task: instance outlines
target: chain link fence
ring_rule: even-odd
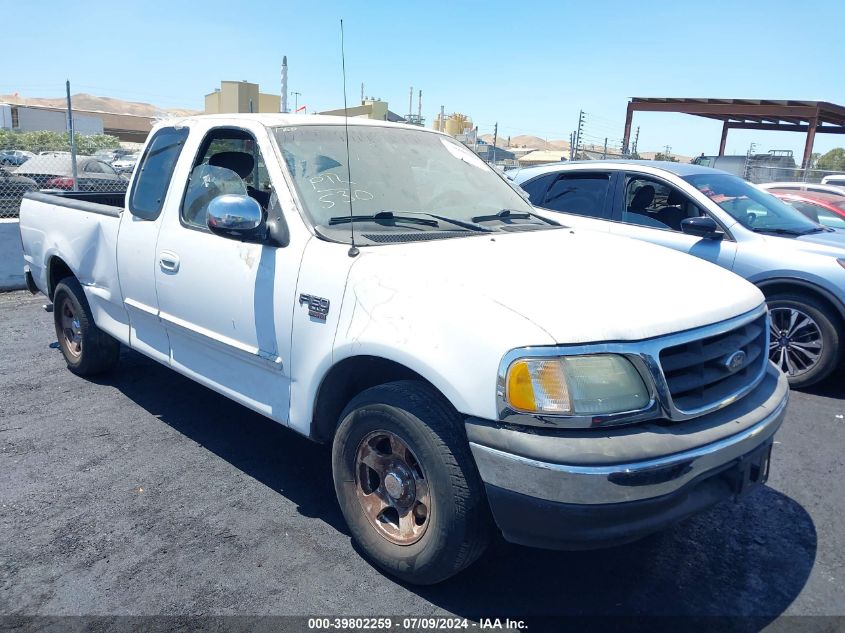
[[[141,145],[123,143],[116,137],[104,134],[85,135],[76,133],[75,138],[75,155],[71,146],[69,133],[50,131],[22,131],[0,129],[0,218],[17,218],[22,197],[28,192],[58,190],[92,192],[122,193],[126,191]]]
[[[755,184],[765,184],[778,182],[791,183],[820,184],[833,185],[845,187],[845,171],[828,170],[815,168],[802,168],[792,165],[777,164],[765,159],[748,158],[746,162],[743,177]]]

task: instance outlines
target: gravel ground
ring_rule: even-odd
[[[54,342],[52,316],[41,309],[45,298],[14,291],[0,297],[0,428],[0,615],[413,615],[454,614],[467,617],[591,615],[632,616],[744,616],[755,631],[781,615],[845,615],[845,487],[843,483],[845,444],[845,391],[841,374],[811,393],[793,393],[786,421],[777,438],[769,486],[755,491],[741,503],[728,503],[637,543],[604,551],[567,553],[539,551],[497,542],[480,561],[461,575],[433,588],[410,587],[388,578],[364,561],[353,547],[333,495],[329,451],[127,349],[117,372],[93,382],[68,373]],[[838,629],[845,619],[827,620]]]

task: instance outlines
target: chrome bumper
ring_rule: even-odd
[[[585,505],[615,504],[655,498],[672,493],[709,472],[716,471],[769,442],[783,421],[788,400],[788,385],[785,377],[770,365],[762,382],[752,393],[733,405],[699,419],[658,428],[641,425],[620,431],[583,431],[569,443],[566,437],[533,435],[530,439],[536,446],[543,445],[542,455],[550,455],[548,442],[559,443],[562,463],[540,460],[535,456],[517,453],[507,449],[521,443],[513,434],[524,435],[516,431],[486,427],[482,432],[466,424],[471,449],[482,479],[487,485],[535,498],[558,503]],[[642,445],[635,451],[647,458],[608,464],[607,454],[630,454],[630,442]],[[571,450],[571,443],[578,444],[580,457]],[[612,447],[628,442],[621,452]],[[723,436],[719,439],[703,443],[714,437],[714,432]],[[498,436],[498,441],[480,443]],[[668,447],[667,455],[660,453]],[[685,450],[676,450],[685,444]]]

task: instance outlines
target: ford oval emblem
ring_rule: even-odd
[[[744,366],[746,359],[746,354],[743,350],[738,350],[727,356],[723,363],[725,369],[730,372],[736,372]]]

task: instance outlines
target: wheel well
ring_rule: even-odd
[[[48,269],[48,297],[52,300],[56,286],[64,277],[74,276],[74,274],[68,265],[60,258],[58,256],[54,256],[49,260]]]
[[[843,321],[843,308],[832,300],[826,293],[808,285],[786,281],[779,281],[760,285],[759,288],[763,293],[767,300],[771,297],[778,294],[796,294],[811,297],[816,300],[830,310],[831,316],[841,322]]]
[[[320,385],[315,402],[312,423],[311,438],[319,442],[329,442],[333,437],[339,421],[339,416],[350,400],[363,391],[371,387],[399,380],[417,380],[431,384],[419,374],[399,363],[375,356],[355,356],[341,361],[331,368]]]

